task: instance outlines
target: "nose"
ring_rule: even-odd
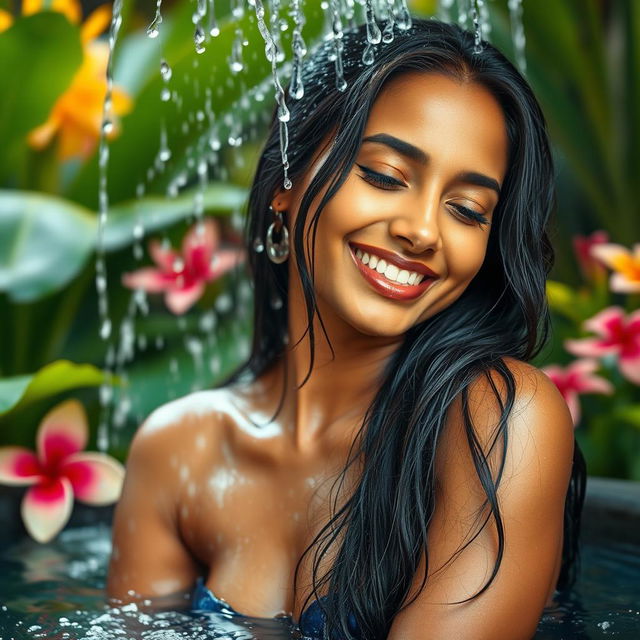
[[[439,225],[439,210],[440,204],[439,199],[432,197],[427,203],[423,201],[417,202],[398,213],[392,220],[389,226],[389,232],[395,238],[408,250],[415,254],[423,253],[429,250],[433,253],[441,249],[442,245],[442,240]]]

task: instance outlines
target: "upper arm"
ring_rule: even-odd
[[[131,599],[130,591],[148,597],[168,595],[191,588],[198,574],[197,564],[180,539],[176,518],[178,497],[174,475],[169,462],[176,449],[179,424],[160,430],[148,427],[148,420],[137,432],[130,449],[122,495],[116,508],[113,527],[113,546],[107,582],[108,595],[122,600]]]
[[[428,531],[428,579],[425,587],[414,602],[396,616],[389,635],[390,640],[426,640],[436,638],[521,640],[532,637],[557,575],[558,561],[562,546],[564,504],[571,472],[574,442],[573,425],[566,403],[552,382],[542,372],[529,365],[509,359],[508,365],[516,381],[516,399],[507,425],[508,437],[504,470],[497,491],[497,500],[504,532],[504,549],[500,568],[491,585],[483,594],[463,604],[450,604],[473,596],[485,585],[492,573],[498,554],[498,535],[495,520],[485,502],[487,497],[478,478],[465,433],[459,399],[452,405],[438,449],[436,464],[437,484],[435,510]],[[500,408],[487,381],[478,380],[469,389],[469,409],[481,447],[488,459],[494,484],[503,452],[501,439],[489,450],[500,413]],[[424,557],[414,580],[410,596],[416,593],[424,575]],[[497,375],[491,375],[501,396],[505,398],[504,387]],[[451,560],[452,556],[476,534],[486,520],[486,525],[472,542]]]

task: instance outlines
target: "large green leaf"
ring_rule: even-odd
[[[154,196],[128,201],[115,206],[110,210],[104,237],[104,244],[107,251],[118,249],[133,243],[136,226],[141,224],[145,234],[168,226],[193,214],[195,190],[184,192],[177,198],[166,198]],[[244,204],[247,194],[245,189],[225,183],[210,184],[203,194],[203,205],[206,212],[220,215],[229,213],[239,208]]]
[[[0,138],[3,150],[0,154],[0,184],[7,184],[9,177],[15,173],[22,152],[26,149],[25,138],[30,130],[45,122],[57,98],[66,90],[82,61],[82,50],[78,28],[70,24],[64,16],[56,12],[41,12],[30,16],[18,18],[9,29],[0,34]]]
[[[97,222],[91,212],[78,205],[54,196],[30,192],[0,191],[0,291],[6,292],[14,302],[30,302],[61,288],[74,278],[87,261],[94,247]]]
[[[92,365],[83,364],[79,365],[65,360],[59,360],[44,367],[34,374],[0,379],[0,416],[14,409],[57,394],[69,390],[84,387],[98,386],[104,382],[105,376],[103,372]]]

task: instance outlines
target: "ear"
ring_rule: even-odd
[[[280,188],[273,197],[271,201],[271,206],[277,211],[287,211],[290,209],[294,194],[295,188],[287,190],[283,188]]]

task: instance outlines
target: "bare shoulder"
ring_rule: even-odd
[[[452,403],[437,447],[435,508],[428,532],[428,579],[424,589],[419,591],[426,555],[423,559],[410,594],[418,598],[395,618],[389,640],[423,640],[444,637],[479,640],[494,638],[518,640],[532,637],[543,609],[554,589],[562,548],[564,505],[571,472],[574,442],[573,426],[568,408],[552,381],[535,366],[505,357],[503,371],[497,368],[479,377]],[[474,598],[490,579],[500,555],[500,566],[489,588]],[[506,422],[499,424],[509,395],[513,400]],[[426,616],[430,623],[427,633],[421,625]],[[453,604],[468,598],[473,599],[464,604]]]
[[[569,473],[573,457],[574,431],[570,413],[565,401],[554,383],[539,369],[530,364],[511,358],[503,358],[509,377],[494,369],[474,380],[468,387],[466,402],[475,432],[483,449],[493,464],[498,462],[500,446],[496,439],[499,433],[498,424],[508,398],[508,389],[512,386],[513,398],[507,428],[503,430],[507,436],[507,464],[506,473],[513,472],[528,459],[530,463],[537,459],[540,464],[551,467],[559,473]],[[463,399],[459,395],[449,409],[446,428],[442,438],[440,451],[443,464],[450,457],[453,450],[459,451],[463,441],[467,440],[463,412]]]
[[[201,570],[189,549],[185,547],[179,530],[178,509],[184,490],[197,480],[199,473],[214,461],[229,425],[225,408],[226,394],[222,389],[194,393],[168,403],[157,409],[144,421],[134,437],[127,461],[123,491],[115,511],[113,527],[113,550],[110,563],[107,587],[109,595],[123,600],[129,599],[131,590],[145,596],[164,596],[190,588]]]
[[[130,463],[135,463],[138,458],[143,458],[147,464],[157,465],[160,469],[175,465],[175,460],[188,456],[191,465],[208,452],[215,451],[221,443],[231,422],[229,394],[226,389],[215,389],[195,392],[167,403],[154,410],[141,425],[135,435],[130,450]]]

